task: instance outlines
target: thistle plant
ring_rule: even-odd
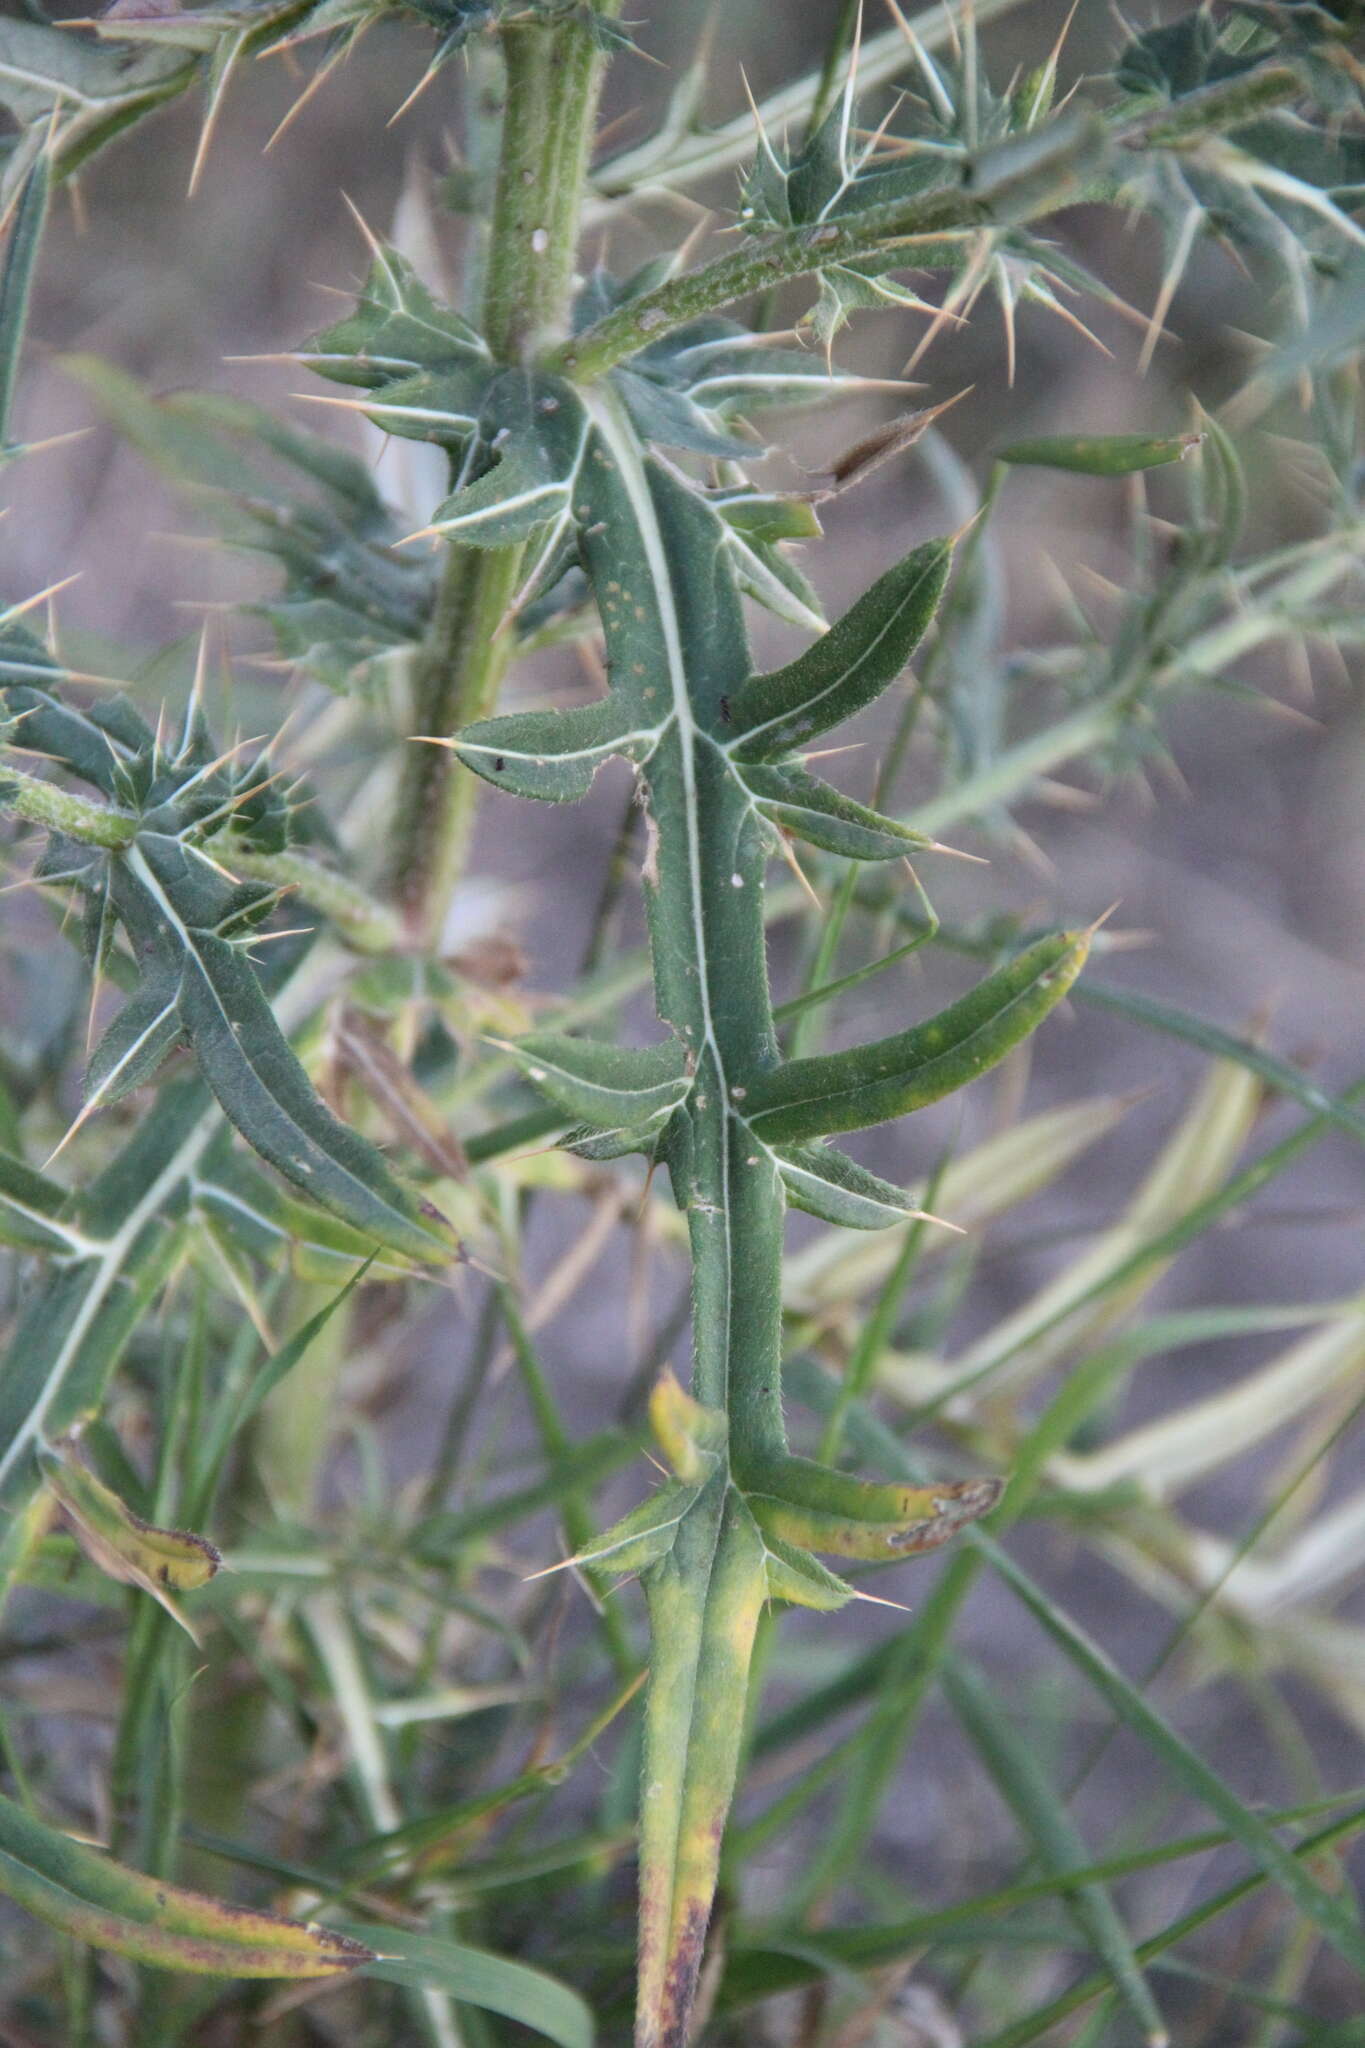
[[[1243,1801],[1001,1545],[1021,1515],[1063,1514],[1132,1585],[1184,1615],[1152,1676],[1191,1638],[1200,1676],[1260,1657],[1340,1696],[1357,1631],[1317,1603],[1351,1552],[1358,1500],[1328,1522],[1330,1570],[1307,1543],[1221,1597],[1242,1552],[1186,1521],[1171,1500],[1215,1463],[1321,1406],[1338,1441],[1342,1385],[1360,1358],[1359,1302],[1146,1315],[1146,1295],[1181,1250],[1329,1131],[1365,1136],[1361,1112],[1264,1046],[1081,972],[1110,941],[1087,903],[1067,930],[1032,930],[997,907],[944,929],[930,901],[950,831],[982,822],[1003,840],[1015,805],[1068,762],[1136,776],[1162,757],[1167,703],[1242,685],[1240,664],[1273,645],[1351,647],[1359,637],[1358,389],[1362,65],[1352,8],[1235,0],[1116,37],[1109,71],[1066,90],[1064,36],[1006,82],[984,33],[1010,0],[938,7],[865,37],[859,8],[839,6],[821,69],[722,127],[697,119],[702,53],[649,140],[594,162],[602,79],[649,35],[605,0],[260,0],[200,10],[124,8],[71,28],[34,13],[0,28],[7,240],[0,289],[0,451],[38,464],[12,417],[52,199],[106,143],[189,90],[207,96],[191,191],[207,176],[227,88],[260,55],[317,51],[309,94],[384,13],[425,37],[421,86],[461,101],[465,155],[445,194],[464,217],[462,303],[450,306],[399,244],[365,225],[367,273],[345,315],[288,353],[335,415],[438,451],[447,485],[412,527],[345,443],[221,395],[155,396],[90,356],[66,364],[95,407],[278,581],[244,608],[295,682],[304,716],[261,742],[223,739],[203,645],[173,713],[74,665],[22,590],[0,615],[1,789],[33,887],[79,945],[88,1045],[75,1113],[62,1059],[5,1051],[0,1221],[19,1283],[0,1395],[0,1563],[7,1595],[131,1601],[104,1854],[44,1818],[24,1743],[1,1729],[16,1796],[0,1799],[0,1888],[62,1933],[66,2039],[192,2040],[201,2021],[289,2026],[285,2004],[247,2009],[221,1980],[341,1980],[353,2037],[490,2045],[527,2026],[570,2047],[624,2036],[619,1942],[605,1968],[590,1938],[601,1878],[636,1850],[636,2048],[738,2038],[755,2000],[817,1984],[793,2040],[874,2039],[892,1993],[845,2011],[849,1981],[977,1921],[949,1904],[831,1934],[823,1909],[852,1882],[932,1678],[1029,1843],[1031,1862],[976,1918],[1048,1898],[1096,1970],[1026,2008],[987,1998],[991,2043],[1031,2041],[1088,2006],[1091,2041],[1169,2038],[1146,1966],[1241,1898],[1238,1887],[1138,1942],[1112,1894],[1138,1850],[1098,1858],[952,1627],[987,1566],[1103,1701],[1295,1916],[1264,2007],[1292,2004],[1320,1946],[1359,1982],[1365,1936],[1320,1861],[1365,1815],[1324,1794],[1269,1816]],[[1145,357],[1203,240],[1215,234],[1273,283],[1284,321],[1227,405],[1166,432],[1009,434],[978,494],[938,424],[958,394],[901,405],[803,491],[754,480],[760,418],[881,390],[837,365],[845,326],[874,311],[907,327],[917,368],[937,366],[984,302],[998,306],[1012,378],[1017,315],[1123,303],[1067,246],[1065,212],[1081,202],[1154,221],[1165,256]],[[1033,1118],[905,1190],[829,1142],[940,1102],[1008,1059],[1070,994],[1214,1056],[1211,1076],[1121,1223],[996,1326],[950,1355],[952,1226],[982,1229],[1065,1170],[1125,1113],[1108,1099]],[[649,946],[557,998],[544,1029],[452,946],[480,787],[553,804],[584,798],[608,760],[627,762]],[[544,1182],[640,1215],[688,1260],[689,1385],[657,1346],[621,1429],[573,1442],[521,1294],[521,1231]],[[527,1685],[485,1675],[509,1639],[529,1666],[544,1572],[510,1622],[479,1591],[506,1527],[555,1507],[614,1690],[574,1743],[473,1793],[423,1726],[526,1705]],[[395,1500],[361,1426],[364,1508],[317,1511],[346,1351],[461,1261],[489,1277],[479,1332],[428,1474]],[[1132,567],[1104,633],[1073,609],[1064,644],[1014,655],[993,602],[993,520],[1017,473],[1042,470],[1129,494]],[[884,463],[924,457],[966,500],[829,622],[791,548],[821,536],[819,509]],[[862,1579],[959,1538],[950,1562],[890,1643],[765,1721],[774,1610],[876,1600]],[[182,1735],[215,1715],[239,1781],[270,1714],[286,1778],[337,1750],[347,1813],[317,1816],[308,1854],[245,1844],[247,1798],[201,1823]],[[494,1820],[549,1793],[635,1700],[646,1667],[634,1818],[615,1785],[585,1835],[523,1857],[477,1855]],[[1155,1354],[1319,1324],[1230,1395],[1095,1441],[1128,1375]],[[1318,525],[1250,550],[1240,435],[1291,392],[1309,404]],[[502,1328],[526,1392],[545,1472],[504,1496],[448,1501]],[[684,191],[731,174],[728,239],[613,275],[584,236],[642,194]],[[927,947],[975,960],[968,993],[890,1035],[823,1050],[821,1022],[849,991]],[[795,1822],[841,1770],[848,1796],[766,1929],[730,1923],[746,1842]],[[728,1827],[744,1768],[858,1702],[868,1720],[758,1818]],[[569,642],[606,673],[586,702],[500,708],[518,654]],[[811,772],[827,737],[883,700],[893,714],[871,804]],[[287,1915],[222,1902],[178,1883],[187,1848],[274,1874]],[[577,1885],[559,1980],[512,1956],[543,1878]],[[603,1529],[592,1488],[637,1451],[640,1407],[663,1461],[661,1484]],[[773,1005],[768,930],[801,906],[786,867],[815,900],[801,987]],[[749,603],[805,636],[801,652],[767,669],[749,651]],[[145,1975],[98,1979],[92,1950],[208,1981],[162,2002]],[[1309,1114],[1257,1160],[1241,1159],[1268,1091]],[[909,754],[934,772],[934,794],[901,812],[895,771]],[[457,1640],[478,1672],[461,1707],[437,1682]],[[207,1645],[215,1708],[194,1707],[186,1632]],[[620,1012],[647,986],[657,1026],[629,1043]],[[821,1424],[808,1456],[788,1440],[791,1395]],[[524,1902],[507,1942],[479,1887]],[[642,1585],[648,1649],[612,1588]],[[789,1208],[825,1227],[788,1257]],[[943,1424],[932,1461],[906,1436]],[[1172,471],[1157,522],[1146,477]]]

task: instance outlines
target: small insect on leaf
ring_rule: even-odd
[[[210,1541],[191,1532],[161,1528],[144,1520],[66,1448],[44,1447],[38,1453],[38,1462],[49,1489],[70,1522],[80,1544],[92,1563],[116,1582],[136,1586],[151,1594],[193,1637],[194,1633],[169,1595],[198,1590],[219,1571],[222,1556]]]

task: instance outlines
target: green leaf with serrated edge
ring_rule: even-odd
[[[856,1597],[855,1590],[815,1558],[768,1532],[764,1532],[766,1581],[769,1597],[822,1611],[836,1611]]]
[[[51,181],[49,159],[43,154],[33,165],[24,181],[12,213],[3,266],[0,270],[0,463],[8,454],[22,452],[10,446],[11,409],[23,344],[29,298],[47,210]]]
[[[462,731],[455,750],[460,760],[495,786],[519,795],[552,802],[575,801],[586,795],[602,763],[616,755],[641,761],[660,736],[656,729],[634,727],[624,708],[610,697],[568,710],[513,714],[473,724]]]
[[[828,627],[816,590],[788,554],[778,545],[730,528],[728,538],[734,576],[739,591],[780,618],[808,633],[823,633]]]
[[[758,1135],[772,1145],[865,1127],[936,1101],[987,1071],[1027,1036],[1060,1001],[1084,964],[1089,935],[1072,933],[1039,941],[925,1025],[845,1052],[789,1062],[756,1078],[749,1089],[745,1115]]]
[[[745,764],[737,771],[764,815],[803,840],[846,858],[867,861],[899,858],[930,843],[925,836],[859,803],[793,765]]]
[[[424,374],[386,384],[363,403],[365,416],[384,431],[405,438],[432,442],[452,449],[460,447],[476,429],[486,381],[485,372],[468,372],[458,375],[448,373]]]
[[[659,1017],[683,1050],[688,1084],[655,1145],[686,1215],[693,1263],[693,1396],[660,1388],[653,1423],[675,1476],[692,1495],[666,1494],[662,1520],[683,1508],[669,1546],[642,1569],[654,1647],[646,1730],[641,1842],[641,1955],[637,2048],[661,2048],[684,2038],[713,1892],[719,1844],[737,1767],[753,1628],[774,1574],[817,1605],[843,1598],[833,1578],[795,1555],[808,1538],[885,1560],[933,1547],[997,1496],[994,1481],[889,1491],[789,1458],[781,1412],[781,1265],[787,1162],[769,1147],[828,1126],[767,1132],[754,1107],[775,1111],[783,1075],[767,986],[762,893],[773,831],[741,773],[863,706],[894,678],[929,619],[948,567],[949,545],[938,542],[892,572],[804,657],[774,677],[753,678],[739,599],[760,544],[730,530],[702,490],[646,454],[620,402],[605,385],[580,396],[546,378],[527,384],[532,406],[547,396],[584,423],[583,454],[568,512],[605,635],[610,692],[624,731],[658,734],[637,766],[650,829],[643,877]],[[995,1040],[976,1017],[974,1041],[934,1075],[945,1089],[969,1077]],[[1009,1026],[996,1019],[999,1038],[1025,1031],[1050,1005],[1027,1000],[1027,970]],[[659,1508],[645,1509],[646,1550],[659,1543]],[[914,1099],[902,1081],[888,1115]]]
[[[634,1575],[659,1561],[672,1547],[686,1512],[697,1496],[698,1487],[675,1480],[669,1482],[574,1556],[574,1563],[581,1567]]]
[[[84,1239],[70,1263],[53,1270],[34,1291],[14,1331],[0,1375],[0,1511],[19,1512],[38,1486],[37,1446],[68,1433],[94,1412],[133,1332],[169,1272],[180,1246],[175,1222],[190,1175],[222,1123],[203,1086],[193,1081],[164,1091],[155,1117],[145,1120],[113,1162],[70,1204],[69,1215]]]
[[[96,1564],[116,1581],[168,1592],[192,1592],[207,1583],[218,1571],[222,1558],[214,1545],[195,1533],[158,1527],[134,1513],[112,1489],[73,1456],[63,1456],[46,1446],[38,1452],[38,1464],[49,1489],[80,1532],[83,1544]]]
[[[864,1230],[883,1229],[923,1215],[910,1195],[866,1169],[839,1151],[813,1145],[780,1147],[776,1155],[788,1199],[799,1208],[832,1224]]]
[[[586,454],[589,431],[586,414],[568,387],[518,371],[505,372],[490,388],[480,416],[479,432],[493,459],[490,469],[443,501],[432,516],[430,529],[465,544],[495,548],[526,540],[547,524],[567,517]]]
[[[871,703],[899,676],[932,619],[947,579],[952,553],[951,542],[940,540],[925,544],[880,578],[811,648],[784,668],[751,678],[731,701],[728,725],[736,758],[745,761],[767,761],[795,751]]]
[[[0,1243],[24,1250],[66,1252],[81,1241],[79,1233],[63,1223],[62,1214],[68,1200],[66,1189],[7,1152],[0,1151]]]
[[[1016,442],[999,452],[997,459],[1011,465],[1043,467],[1102,477],[1122,476],[1180,461],[1202,441],[1199,433],[1166,438],[1130,435],[1080,437],[1061,435]]]
[[[299,360],[320,375],[347,384],[378,388],[426,372],[473,360],[489,362],[487,347],[475,331],[454,310],[436,301],[400,252],[385,244],[377,252],[353,311],[298,351]]]
[[[380,1242],[422,1260],[449,1257],[455,1245],[439,1212],[400,1184],[370,1142],[338,1122],[320,1101],[279,1028],[255,972],[238,947],[197,923],[203,879],[191,854],[179,842],[146,832],[115,868],[114,898],[135,945],[161,964],[164,975],[178,979],[178,1013],[200,1069],[228,1116],[259,1153],[313,1198]]]
[[[623,1048],[597,1041],[543,1033],[521,1038],[507,1049],[521,1070],[549,1098],[576,1119],[607,1130],[642,1129],[667,1117],[685,1097],[691,1083],[682,1049],[674,1039],[645,1049]]]
[[[89,1058],[84,1081],[84,1100],[88,1110],[112,1105],[153,1077],[174,1046],[182,1039],[184,1030],[179,1011],[180,977],[163,960],[146,961],[138,989],[113,1020]]]
[[[161,1969],[238,1978],[323,1978],[351,1971],[374,1958],[368,1946],[333,1931],[218,1902],[138,1873],[39,1821],[10,1799],[0,1796],[0,1891],[71,1938]]]
[[[309,1282],[337,1284],[373,1252],[373,1239],[320,1208],[298,1199],[230,1150],[194,1178],[191,1191],[194,1207],[225,1247],[254,1256],[273,1266],[282,1257],[298,1278]],[[415,1269],[411,1261],[390,1253],[372,1262],[371,1279],[407,1278]]]
[[[193,82],[199,69],[193,56],[184,51],[153,48],[135,50],[73,35],[68,28],[9,16],[0,21],[0,105],[8,109],[22,132],[0,175],[0,213],[6,212],[27,169],[45,152],[53,158],[57,175],[64,177],[108,138]]]

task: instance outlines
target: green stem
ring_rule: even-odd
[[[64,790],[54,784],[6,763],[0,770],[0,800],[18,816],[87,844],[114,849],[130,844],[136,833],[139,821],[135,815]]]
[[[499,161],[484,271],[482,327],[495,359],[512,364],[528,361],[564,334],[571,304],[580,215],[604,63],[584,22],[576,18],[552,25],[541,20],[507,24],[501,32],[506,87]],[[491,714],[514,646],[507,619],[518,589],[524,550],[517,547],[487,551],[452,548],[413,679],[413,734],[443,736]],[[401,781],[391,871],[394,890],[419,944],[438,947],[450,899],[463,867],[473,820],[477,786],[444,748],[414,744]],[[602,0],[597,13],[614,15],[617,0]]]
[[[354,951],[388,957],[403,949],[404,931],[394,912],[346,877],[322,866],[306,854],[293,850],[268,854],[234,843],[220,850],[223,859],[237,874],[293,891],[323,914],[333,923]]]
[[[1247,121],[1268,108],[1294,99],[1302,88],[1297,74],[1282,64],[1271,64],[1188,96],[1177,115],[1164,104],[1112,126],[1097,114],[1074,113],[1055,121],[1049,129],[964,163],[962,182],[953,188],[888,201],[845,219],[801,225],[740,247],[625,304],[556,352],[548,366],[586,384],[673,328],[761,291],[836,263],[858,263],[905,245],[905,267],[914,267],[913,242],[1028,221],[1105,190],[1105,167],[1119,150],[1177,147]]]

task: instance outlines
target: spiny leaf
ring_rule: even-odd
[[[764,815],[803,840],[851,860],[882,860],[899,858],[930,843],[926,836],[859,803],[793,765],[746,764],[737,771]]]
[[[952,550],[950,541],[928,542],[882,576],[812,648],[784,668],[750,679],[731,701],[729,723],[737,759],[746,762],[770,761],[795,750],[872,702],[899,675],[931,621],[947,579]]]
[[[114,1160],[69,1206],[68,1213],[82,1235],[72,1262],[54,1269],[33,1294],[14,1331],[0,1381],[0,1508],[17,1513],[34,1494],[39,1478],[35,1457],[41,1443],[67,1434],[95,1410],[133,1332],[166,1277],[180,1245],[175,1221],[190,1176],[222,1124],[205,1090],[195,1081],[165,1090],[155,1117],[145,1120]]]
[[[45,153],[34,163],[21,188],[13,212],[0,280],[0,463],[17,451],[10,443],[11,410],[23,343],[29,298],[50,195],[50,163]]]
[[[30,167],[45,151],[52,151],[58,175],[66,175],[114,134],[192,83],[197,68],[193,57],[182,50],[105,45],[73,34],[64,27],[8,16],[0,22],[0,104],[10,110],[21,132],[0,176],[0,214],[5,212]],[[55,134],[48,134],[56,115]]]
[[[324,1978],[351,1971],[372,1960],[373,1952],[361,1942],[326,1929],[219,1902],[139,1874],[37,1820],[9,1798],[0,1796],[0,1890],[72,1939],[163,1969],[236,1978]]]
[[[1192,434],[1169,438],[1123,435],[1083,437],[1053,436],[1013,443],[999,452],[998,459],[1011,465],[1045,467],[1102,477],[1126,475],[1180,461],[1201,442],[1201,435]]]
[[[21,1160],[0,1151],[0,1241],[20,1249],[65,1252],[72,1248],[73,1232],[60,1220],[68,1199],[65,1189]],[[77,1243],[81,1234],[74,1232]]]
[[[256,975],[240,950],[213,928],[231,908],[216,877],[176,842],[146,832],[119,867],[115,882],[116,902],[136,946],[160,967],[165,982],[176,987],[177,1012],[202,1072],[228,1116],[261,1155],[318,1201],[382,1243],[425,1261],[449,1257],[455,1243],[438,1211],[402,1186],[370,1143],[338,1122],[321,1102],[281,1033]]]
[[[537,380],[522,371],[505,372],[491,387],[480,416],[479,433],[492,458],[491,466],[440,504],[432,516],[431,529],[452,540],[483,547],[501,547],[526,540],[546,524],[565,519],[571,511],[574,489],[587,452],[588,429],[582,407],[566,401],[548,380]]]
[[[778,1152],[779,1168],[788,1199],[798,1207],[830,1223],[863,1230],[881,1230],[925,1214],[909,1194],[883,1180],[837,1150],[813,1145],[781,1147]]]
[[[164,960],[152,959],[145,964],[139,988],[118,1013],[102,1037],[87,1065],[84,1092],[87,1111],[112,1105],[153,1077],[185,1031],[179,1009],[180,975]]]
[[[347,384],[373,389],[401,383],[422,373],[446,370],[455,365],[489,364],[487,346],[463,317],[433,297],[404,256],[390,245],[378,246],[354,311],[323,331],[298,352],[300,361],[320,375]]]
[[[785,1063],[756,1078],[747,1092],[746,1117],[765,1142],[779,1144],[865,1127],[937,1100],[992,1067],[1037,1026],[1062,998],[1085,962],[1089,934],[1063,934],[1038,942],[925,1025],[849,1051]]]
[[[602,763],[616,755],[642,761],[659,736],[658,729],[636,727],[628,711],[613,695],[569,710],[514,714],[472,724],[462,731],[455,749],[460,760],[495,786],[523,796],[554,802],[575,801],[586,795]]]
[[[621,1048],[597,1041],[544,1033],[520,1039],[509,1049],[518,1066],[539,1089],[574,1118],[603,1129],[643,1129],[656,1122],[661,1124],[685,1097],[691,1083],[682,1049],[674,1039],[643,1050]]]

